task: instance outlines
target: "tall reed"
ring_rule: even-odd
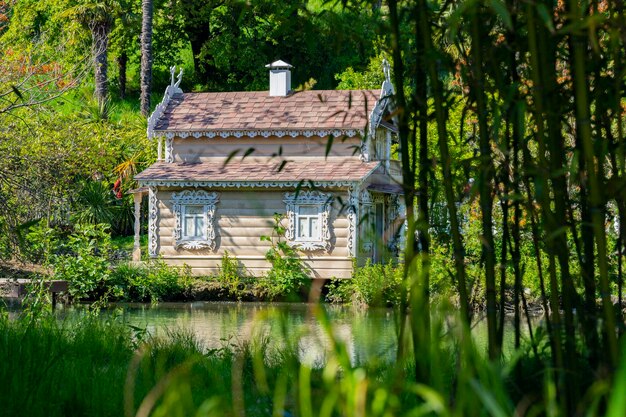
[[[544,329],[548,338],[552,380],[556,393],[554,405],[565,416],[575,412],[578,400],[596,375],[606,375],[610,382],[618,365],[620,330],[624,328],[622,309],[624,237],[626,233],[624,115],[626,18],[621,1],[583,2],[579,0],[522,2],[518,0],[446,2],[388,0],[390,51],[394,59],[395,81],[403,90],[396,95],[401,110],[399,132],[408,206],[416,200],[420,209],[438,201],[427,185],[428,157],[421,157],[415,167],[414,148],[427,156],[429,142],[421,138],[423,124],[432,125],[437,140],[437,179],[443,187],[448,214],[454,263],[452,276],[458,289],[460,310],[468,325],[471,317],[465,249],[471,243],[462,230],[467,219],[458,218],[458,205],[478,197],[482,252],[480,268],[485,294],[489,356],[494,363],[501,361],[506,303],[513,303],[515,346],[522,347],[522,312],[529,315],[524,282],[533,278],[523,271],[533,262],[540,285],[540,301],[547,313]],[[451,102],[462,102],[465,109],[461,123],[471,120],[473,135],[451,139]],[[469,191],[459,192],[460,178],[454,178],[451,166],[464,163],[468,177],[475,180]],[[474,161],[456,160],[450,146],[472,146],[475,151]],[[533,357],[540,357],[539,340],[527,316]],[[418,303],[429,298],[411,296],[408,310],[433,310]],[[414,342],[415,356],[430,357],[430,348]],[[408,316],[414,332],[422,333],[419,313]],[[522,248],[530,246],[536,259],[521,259]],[[418,210],[418,230],[429,230],[422,224],[426,212]],[[527,369],[516,367],[516,379],[525,380]],[[408,84],[415,101],[406,101],[404,90]],[[428,259],[428,249],[417,256]],[[617,313],[611,295],[617,296]],[[409,273],[406,281],[418,280]],[[410,127],[406,120],[419,120]],[[413,247],[406,250],[413,260]],[[411,286],[411,293],[424,290]],[[401,34],[415,33],[413,38]]]

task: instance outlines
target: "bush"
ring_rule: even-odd
[[[69,281],[69,294],[73,297],[79,299],[103,295],[107,289],[110,273],[109,265],[110,237],[108,230],[108,225],[100,224],[96,225],[76,225],[73,232],[68,238],[66,242],[59,245],[56,252],[48,258],[53,270],[53,279]]]
[[[162,259],[156,259],[140,265],[125,263],[118,265],[111,273],[111,283],[116,289],[116,294],[128,301],[152,302],[174,300],[187,298],[191,280],[189,267],[185,266],[181,268],[168,266]]]
[[[328,302],[345,302],[370,306],[383,306],[396,305],[400,301],[403,267],[394,265],[391,261],[386,264],[374,264],[368,259],[364,267],[355,267],[352,278],[350,279],[333,280],[327,287],[328,291],[326,298]]]
[[[285,233],[285,229],[281,225],[282,215],[275,214],[274,218],[275,222],[274,230],[275,240],[269,236],[262,236],[260,240],[271,242],[272,246],[264,256],[271,263],[271,268],[268,272],[259,282],[261,289],[267,296],[271,300],[279,297],[294,298],[300,290],[310,284],[310,278],[308,273],[308,269],[301,260],[296,249],[290,246],[283,240]]]
[[[227,250],[222,257],[221,264],[219,268],[219,273],[216,278],[219,283],[226,289],[228,290],[229,295],[238,299],[241,300],[246,286],[246,282],[249,281],[245,268],[240,266],[236,257],[231,257]]]

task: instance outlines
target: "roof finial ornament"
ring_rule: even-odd
[[[180,84],[182,80],[183,70],[182,66],[178,75],[175,82],[175,78],[176,66],[171,66],[170,68],[171,78],[171,82],[170,87],[174,90],[173,93],[182,93],[182,91],[179,87]]]
[[[383,59],[382,63],[384,76],[386,81],[391,83],[391,70],[389,62],[385,59]]]

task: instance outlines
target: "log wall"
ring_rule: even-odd
[[[184,139],[174,138],[173,149],[174,161],[192,163],[204,162],[213,157],[227,157],[234,151],[239,150],[238,155],[242,155],[249,149],[255,149],[251,156],[262,156],[266,157],[275,155],[281,152],[282,156],[315,156],[326,157],[327,138],[311,137],[300,137],[236,138],[197,138],[189,137]],[[361,139],[357,137],[351,138],[335,138],[328,156],[334,156],[359,157],[358,148],[361,144]]]
[[[270,266],[264,257],[271,246],[270,242],[260,240],[260,236],[273,236],[274,213],[286,214],[286,206],[283,201],[286,190],[217,190],[219,197],[215,213],[216,250],[188,250],[174,247],[174,237],[175,218],[171,201],[172,193],[177,189],[160,189],[157,194],[158,202],[158,253],[171,265],[189,265],[194,275],[209,275],[216,274],[221,263],[221,258],[227,251],[245,266],[250,274],[258,276],[266,272]],[[347,278],[351,276],[352,268],[352,260],[347,248],[349,223],[345,213],[340,213],[339,203],[334,203],[330,219],[331,247],[329,251],[322,250],[302,253],[302,259],[314,272],[316,278]],[[339,196],[345,201],[347,197],[347,190],[336,190],[332,193]],[[286,219],[282,225],[287,226]]]

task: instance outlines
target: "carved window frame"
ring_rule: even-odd
[[[302,192],[285,193],[283,202],[286,204],[287,220],[287,226],[285,236],[290,246],[306,251],[324,250],[329,251],[331,247],[330,219],[330,215],[332,204],[332,194],[315,191],[300,191]],[[297,224],[298,226],[298,215],[300,207],[315,207],[318,212],[318,227],[319,233],[317,237],[309,238],[298,237]]]
[[[215,218],[216,205],[219,200],[219,195],[215,192],[208,192],[204,190],[185,190],[180,192],[173,192],[172,197],[173,209],[175,220],[175,225],[173,234],[175,250],[181,248],[191,250],[200,250],[204,249],[215,250],[216,245]],[[202,206],[204,218],[204,232],[201,239],[195,238],[187,238],[183,236],[183,224],[186,206]]]

